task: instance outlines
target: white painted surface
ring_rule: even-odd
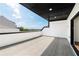
[[[67,37],[70,43],[71,38],[70,40],[71,33],[70,28],[71,30],[71,22],[70,22],[73,17],[77,14],[78,11],[79,13],[79,3],[76,3],[74,7],[69,16],[67,20],[68,22],[68,29],[67,33],[69,33],[67,35],[69,36]]]
[[[62,20],[64,21],[60,21],[50,22],[49,26],[50,24],[50,27],[49,28],[45,28],[43,31],[43,35],[51,36],[58,37],[67,37],[67,29],[68,25],[67,24],[67,20]]]
[[[19,32],[19,28],[18,30],[17,27],[15,23],[9,20],[3,16],[0,16],[0,33],[11,32]]]
[[[79,42],[79,15],[74,21],[74,38],[76,42]]]
[[[10,28],[1,28],[0,31],[0,33],[4,33],[15,32],[20,32],[19,29],[16,29],[12,28],[14,29]]]
[[[8,48],[1,50],[0,51],[0,56],[40,56],[51,43],[52,42],[54,41],[54,37],[49,37],[44,36],[37,38],[33,40],[22,43]]]
[[[16,28],[16,24],[13,22],[9,20],[5,17],[4,16],[0,16],[0,28]]]
[[[0,47],[7,45],[13,44],[14,43],[19,42],[33,38],[41,35],[41,32],[29,32],[27,33],[23,33],[11,34],[0,35]]]
[[[70,43],[71,38],[70,40],[71,32],[70,34],[71,30],[70,32],[71,27],[70,29],[71,24],[70,26],[70,20],[75,16],[78,11],[79,13],[79,3],[76,3],[69,16],[66,21],[61,22],[63,21],[58,21],[54,23],[55,22],[53,22],[48,25],[52,26],[48,28],[46,28],[42,31],[43,33],[43,35],[52,36],[63,37],[67,38]],[[59,25],[58,26],[58,24],[59,24]]]

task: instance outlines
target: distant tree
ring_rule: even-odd
[[[19,27],[19,30],[22,31],[25,29],[23,27]]]
[[[40,31],[40,29],[28,29],[21,26],[20,28],[19,26],[19,30],[22,31]]]
[[[27,31],[29,30],[23,27],[19,27],[19,30],[22,31]]]

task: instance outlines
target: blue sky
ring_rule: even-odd
[[[0,13],[1,17],[2,15],[9,19],[10,20],[16,23],[17,27],[23,26],[24,28],[35,29],[41,29],[43,27],[48,25],[48,21],[40,16],[33,12],[27,8],[26,8],[23,6],[17,3],[13,4],[7,3],[0,3]]]

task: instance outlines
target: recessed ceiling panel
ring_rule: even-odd
[[[19,3],[21,4],[27,8],[31,10],[36,13],[42,17],[43,17],[48,20],[50,21],[57,20],[66,20],[71,11],[75,4],[76,3]]]

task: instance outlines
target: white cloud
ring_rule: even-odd
[[[13,15],[16,19],[20,19],[21,17],[20,11],[20,7],[19,3],[8,3],[10,2],[6,3],[7,5],[13,9],[13,12],[12,17]]]

